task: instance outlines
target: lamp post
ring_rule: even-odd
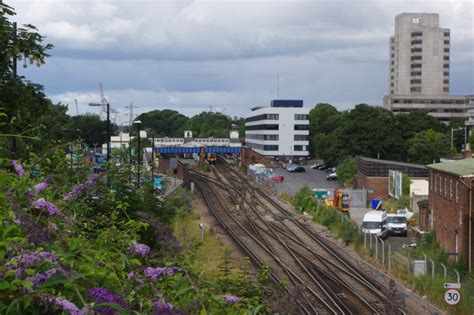
[[[111,127],[110,118],[110,106],[109,102],[105,100],[105,97],[104,99],[106,103],[107,121],[107,155],[106,160],[109,161],[110,159],[110,144],[111,138],[110,131]],[[103,104],[97,103],[89,103],[89,106],[103,106]]]
[[[154,186],[154,175],[155,159],[155,145],[154,140],[155,142],[154,134],[152,134],[152,151],[151,162],[152,160],[151,172],[153,184]]]
[[[137,143],[137,175],[138,187],[140,187],[140,163],[141,165],[140,156],[140,146],[141,142],[140,137],[140,133],[141,121],[139,120],[135,120],[134,123],[135,124],[137,125],[137,138],[138,136]]]

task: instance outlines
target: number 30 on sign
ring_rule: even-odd
[[[446,303],[450,305],[454,305],[458,304],[461,298],[460,292],[458,290],[454,289],[449,289],[445,292],[444,297],[444,299]]]

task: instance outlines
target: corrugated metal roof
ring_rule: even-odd
[[[449,173],[456,175],[465,176],[470,175],[474,175],[474,159],[470,158],[467,159],[450,162],[433,164],[428,165],[429,168]]]

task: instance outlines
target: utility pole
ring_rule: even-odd
[[[15,53],[13,56],[12,64],[13,78],[16,79],[17,77],[17,56]],[[16,137],[14,134],[12,137],[12,158],[14,159],[16,158],[17,144]],[[17,22],[13,22],[13,46],[15,46],[17,41]],[[15,93],[13,98],[15,101],[16,97]]]
[[[154,169],[155,163],[154,159],[155,153],[155,144],[154,140],[155,142],[154,133],[152,136],[152,164],[151,169],[153,185],[154,185]]]

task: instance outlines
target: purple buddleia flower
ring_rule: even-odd
[[[38,193],[48,188],[48,186],[49,186],[47,181],[45,181],[40,183],[39,183],[34,186],[34,191],[35,189],[36,193]]]
[[[157,280],[165,270],[165,268],[157,267],[158,268],[148,267],[146,269],[145,267],[144,274],[145,276],[150,278],[153,280]]]
[[[65,312],[71,315],[82,315],[87,313],[87,309],[83,309],[83,310],[79,309],[75,304],[67,300],[68,299],[61,298],[54,296],[42,296],[41,299],[45,302],[50,304],[55,305],[62,309]]]
[[[229,295],[221,295],[222,300],[225,302],[231,303],[235,303],[239,301],[241,299],[235,296]]]
[[[32,286],[33,290],[34,289],[38,288],[44,281],[48,279],[54,274],[58,271],[56,270],[58,269],[54,268],[42,273],[38,274],[34,276]]]
[[[71,191],[62,198],[66,201],[68,201],[76,198],[80,195],[86,190],[86,186],[83,184],[79,184],[73,186]]]
[[[137,275],[139,275],[135,272],[131,272],[127,274],[127,278],[130,280],[136,278]]]
[[[57,231],[57,225],[55,223],[51,222],[50,222],[48,227],[50,227],[48,228],[52,231]]]
[[[34,191],[30,188],[28,188],[27,197],[30,202],[35,198],[35,195]]]
[[[43,210],[47,212],[49,216],[52,216],[57,215],[62,216],[62,215],[57,207],[53,204],[43,199],[39,199],[39,200],[34,201],[32,205],[35,208]]]
[[[157,280],[160,276],[164,274],[170,276],[174,275],[174,274],[180,270],[180,268],[176,267],[156,267],[158,268],[147,267],[144,271],[144,275],[147,277],[151,278],[153,280]]]
[[[102,173],[102,174],[95,177],[89,180],[88,180],[83,184],[78,184],[73,186],[71,191],[62,198],[66,201],[74,199],[83,194],[86,190],[91,188],[103,177],[105,173]]]
[[[136,256],[140,256],[144,257],[148,255],[150,252],[150,247],[147,245],[138,243],[137,241],[133,240],[130,245],[128,249],[129,252]]]
[[[21,224],[22,222],[20,218],[16,218],[12,221],[16,224]]]
[[[153,315],[172,315],[176,313],[173,310],[173,305],[170,303],[165,302],[165,301],[156,300],[152,302],[154,311]]]
[[[16,161],[17,160],[12,160],[12,164],[18,176],[21,177],[23,176],[25,172],[23,166]]]
[[[26,275],[25,270],[35,265],[42,260],[45,260],[51,262],[56,262],[58,258],[54,255],[48,252],[42,251],[44,252],[39,252],[23,253],[14,257],[7,263],[2,267],[6,271],[15,269],[15,274],[17,278],[22,278]]]
[[[119,304],[122,308],[127,309],[128,307],[123,297],[115,294],[109,290],[104,288],[94,288],[89,291],[89,296],[94,299],[96,304],[109,303]],[[105,306],[94,306],[94,310],[97,314],[112,315],[117,312],[111,307]]]
[[[181,270],[180,268],[176,267],[169,267],[165,269],[165,273],[166,275],[171,276],[175,274],[176,273]]]

